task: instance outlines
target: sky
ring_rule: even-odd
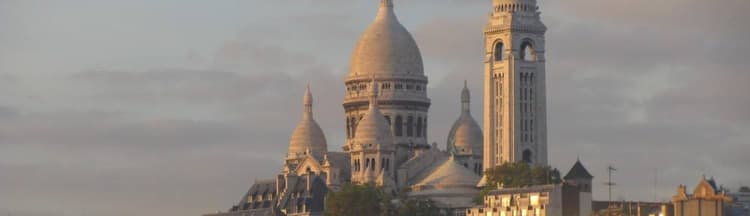
[[[310,83],[315,99],[315,117],[326,134],[330,150],[338,150],[343,143],[345,131],[342,104],[351,51],[360,35],[373,20],[378,6],[377,0],[172,0],[88,1],[0,0],[0,214],[17,216],[150,215],[193,215],[228,210],[257,179],[271,178],[279,172],[291,133],[302,114],[302,97],[306,83]],[[549,164],[566,173],[578,157],[595,177],[594,199],[606,200],[607,165],[615,165],[613,197],[619,200],[669,200],[680,183],[693,187],[703,174],[732,190],[750,183],[750,23],[750,0],[630,0],[626,1],[570,0],[564,1],[538,0],[547,30],[546,38]],[[443,148],[451,125],[460,114],[459,96],[463,81],[467,79],[474,99],[471,109],[475,119],[481,122],[483,65],[483,30],[491,5],[490,0],[395,0],[397,16],[418,42],[429,78],[428,95],[432,100],[428,138]]]

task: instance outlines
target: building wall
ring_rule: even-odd
[[[581,216],[587,216],[592,214],[592,201],[593,203],[592,197],[592,193],[590,192],[580,192],[579,197],[579,212]]]
[[[469,209],[465,212],[467,216],[512,216],[516,215],[555,216],[563,216],[563,199],[563,189],[562,185],[546,185],[542,186],[536,186],[528,188],[515,188],[501,189],[492,192],[488,195],[484,197],[484,202],[483,206]]]
[[[525,161],[528,154],[528,163],[547,165],[546,101],[545,42],[544,35],[546,28],[542,23],[534,1],[527,1],[530,6],[528,10],[518,10],[506,8],[508,0],[494,0],[493,11],[489,19],[489,23],[485,29],[485,36],[484,113],[484,165],[486,169],[507,162]],[[524,50],[525,44],[530,44],[533,51],[527,55]],[[525,59],[524,56],[533,56]]]

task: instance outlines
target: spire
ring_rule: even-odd
[[[312,114],[313,98],[310,89],[310,85],[308,84],[306,88],[306,89],[303,101],[304,107],[304,118],[312,118]]]
[[[462,89],[461,98],[462,108],[462,112],[469,113],[470,111],[470,94],[469,90],[467,86],[467,82],[465,79],[464,84],[464,88]]]
[[[393,8],[393,0],[380,0],[380,8]]]

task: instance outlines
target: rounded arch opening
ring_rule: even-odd
[[[521,47],[521,53],[520,53],[522,61],[535,61],[536,59],[536,52],[532,41],[527,39],[522,42]]]
[[[402,116],[398,115],[397,115],[395,119],[394,129],[395,135],[396,136],[402,136],[403,134],[403,120]]]
[[[527,149],[523,151],[522,156],[522,161],[525,163],[532,163],[532,154],[531,150]]]
[[[503,55],[504,49],[504,45],[502,41],[498,41],[495,43],[494,52],[494,59],[495,61],[499,61],[503,60],[504,56]]]

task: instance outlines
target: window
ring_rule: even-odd
[[[395,127],[394,126],[395,136],[402,136],[403,134],[403,120],[401,116],[396,116]]]
[[[530,89],[529,90],[529,100],[533,100],[534,95],[533,92],[533,88],[532,88]]]
[[[422,130],[423,128],[423,134],[422,132],[423,137],[427,137],[427,119],[425,116],[424,120],[424,124]]]
[[[382,83],[381,85],[381,89],[390,89],[390,85],[391,87],[390,83]]]
[[[346,118],[346,134],[347,138],[351,138],[352,137],[351,134],[351,126],[350,122],[351,122],[349,118]]]
[[[503,60],[504,44],[500,41],[498,41],[495,45],[494,55],[494,59],[495,61],[499,61]]]
[[[531,42],[527,40],[528,41],[524,41],[521,46],[521,59],[525,61],[535,61],[536,55],[535,51]]]
[[[391,120],[390,116],[386,115],[385,116],[385,117],[389,126],[391,125]]]
[[[406,124],[407,130],[407,136],[412,137],[414,134],[413,127],[414,123],[414,119],[413,116],[409,116],[408,115]]]
[[[531,151],[527,149],[528,150],[524,150],[523,153],[522,161],[526,163],[532,163],[532,153]]]
[[[351,117],[350,121],[351,131],[351,138],[354,138],[356,135],[356,117]]]
[[[422,119],[423,118],[419,117],[417,119],[416,131],[416,135],[417,137],[421,137],[422,135]]]

